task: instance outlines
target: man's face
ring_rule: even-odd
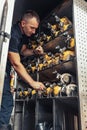
[[[37,27],[38,29],[39,24],[36,19],[35,17],[34,17],[30,19],[26,21],[27,20],[22,20],[21,24],[22,28],[23,31],[25,35],[30,36],[33,34],[35,34]]]

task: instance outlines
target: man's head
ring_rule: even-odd
[[[25,35],[30,36],[33,34],[35,34],[37,28],[38,28],[40,21],[40,19],[38,15],[35,11],[29,10],[22,16],[21,21],[21,26],[22,30]]]

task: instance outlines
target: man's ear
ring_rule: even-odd
[[[25,21],[23,19],[21,22],[21,26],[24,27],[25,25]]]

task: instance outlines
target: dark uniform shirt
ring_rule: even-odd
[[[9,45],[9,50],[7,51],[12,52],[19,53],[20,54],[21,49],[23,45],[24,44],[28,44],[29,40],[29,37],[25,36],[27,35],[22,34],[19,24],[18,22],[17,24],[13,25],[12,29],[11,30],[11,37]],[[6,71],[7,75],[10,75],[11,65],[10,61],[8,59],[7,62]]]

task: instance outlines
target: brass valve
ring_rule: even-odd
[[[13,74],[12,73],[10,77],[11,77],[10,83],[10,87],[13,87],[14,85],[15,75]]]
[[[59,92],[60,94],[61,88],[61,87],[57,85],[56,84],[53,88],[53,94],[54,96],[58,96]]]
[[[33,73],[37,70],[36,66],[31,66],[32,73]]]
[[[50,87],[46,88],[43,92],[43,96],[50,96],[51,92],[52,94],[53,89]]]
[[[36,90],[32,90],[31,93],[32,96],[36,94],[37,93]]]
[[[37,45],[33,44],[32,45],[32,49],[38,48],[37,47]]]
[[[64,51],[60,56],[60,59],[64,61],[70,60],[70,57],[73,56],[74,57],[75,56],[75,52],[70,50],[68,50]]]
[[[30,91],[26,90],[20,90],[18,93],[18,97],[21,98],[25,98],[29,96],[30,95]]]
[[[18,96],[22,98],[23,97],[23,93],[24,92],[20,91]]]
[[[60,22],[64,23],[66,25],[70,23],[67,17],[64,17],[60,19]]]
[[[73,38],[71,38],[69,44],[69,48],[71,48],[75,47],[75,39]]]
[[[47,43],[48,42],[52,39],[51,36],[47,36],[46,39]]]
[[[55,65],[59,63],[59,61],[60,57],[58,56],[56,57],[55,57],[52,59],[53,63],[53,65]]]
[[[49,60],[51,59],[51,56],[48,56],[47,54],[45,55],[44,56],[44,60],[48,61]]]
[[[68,29],[69,25],[69,24],[63,26],[63,31],[66,31]]]
[[[61,31],[55,31],[54,36],[57,37],[60,32]]]
[[[39,70],[42,70],[44,65],[45,64],[42,63],[38,64]]]
[[[24,90],[23,93],[24,96],[29,96],[30,92],[26,90]]]
[[[51,25],[51,27],[53,30],[57,30],[57,24],[53,24],[55,25]]]
[[[47,66],[50,67],[48,66],[52,65],[52,61],[53,63],[52,59],[47,61]]]
[[[15,71],[13,67],[14,66],[11,66],[10,77],[10,84],[11,92],[13,92],[15,83]]]

